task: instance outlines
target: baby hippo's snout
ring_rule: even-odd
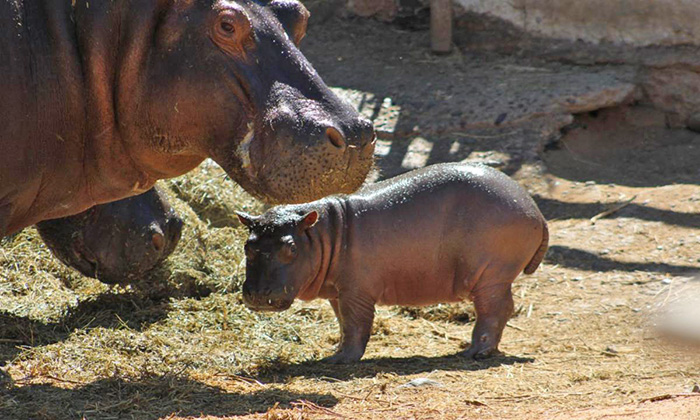
[[[249,282],[245,282],[242,289],[243,299],[244,303],[249,309],[259,311],[283,311],[289,308],[293,301],[293,297],[289,297],[287,293],[283,290],[274,290],[268,286],[254,287]]]

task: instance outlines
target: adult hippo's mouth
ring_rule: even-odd
[[[352,145],[341,148],[329,144],[312,147],[306,147],[302,145],[290,145],[285,151],[277,147],[269,151],[259,173],[258,179],[261,193],[258,197],[271,204],[288,203],[300,203],[314,200],[332,194],[353,192],[361,186],[373,164],[374,141],[363,149]]]
[[[312,201],[331,194],[353,192],[361,186],[374,163],[373,154],[376,143],[376,136],[371,122],[360,116],[349,105],[341,104],[348,118],[342,119],[319,103],[302,97],[287,86],[274,86],[284,92],[275,94],[280,100],[268,102],[268,108],[252,123],[248,123],[246,132],[227,164],[220,162],[248,192],[270,204],[297,203]]]

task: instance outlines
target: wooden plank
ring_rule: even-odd
[[[449,53],[452,45],[452,0],[431,0],[431,47],[434,53]]]

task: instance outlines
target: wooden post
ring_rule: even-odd
[[[430,6],[431,20],[430,24],[431,36],[431,48],[434,53],[449,53],[451,49],[452,39],[452,0],[431,0]]]

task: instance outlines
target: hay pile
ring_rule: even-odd
[[[166,405],[191,403],[189,393],[201,384],[183,379],[191,373],[209,378],[255,372],[283,363],[288,343],[299,343],[310,328],[305,325],[321,316],[315,311],[269,315],[252,313],[241,304],[239,290],[244,274],[242,248],[247,232],[238,222],[233,211],[261,212],[263,207],[229,179],[219,167],[208,161],[192,173],[162,184],[170,196],[172,204],[185,221],[182,239],[176,251],[166,262],[147,277],[127,286],[109,287],[66,268],[52,256],[32,227],[3,240],[0,255],[0,359],[7,371],[0,376],[8,383],[10,374],[21,387],[14,397],[0,396],[0,418],[9,412],[17,418],[33,416],[42,411],[50,416],[53,396],[43,397],[32,390],[33,385],[56,381],[60,385],[105,389],[104,395],[95,395],[91,403],[98,406],[91,412],[100,413],[100,406],[117,398],[133,416],[152,414],[157,407],[142,408],[128,397],[113,395],[112,386],[128,384],[152,406],[153,393],[158,394],[178,380],[183,402],[168,401]],[[68,416],[88,412],[87,402],[66,395],[62,398]],[[238,406],[235,410],[256,411],[250,408]],[[15,403],[27,396],[20,406]]]

